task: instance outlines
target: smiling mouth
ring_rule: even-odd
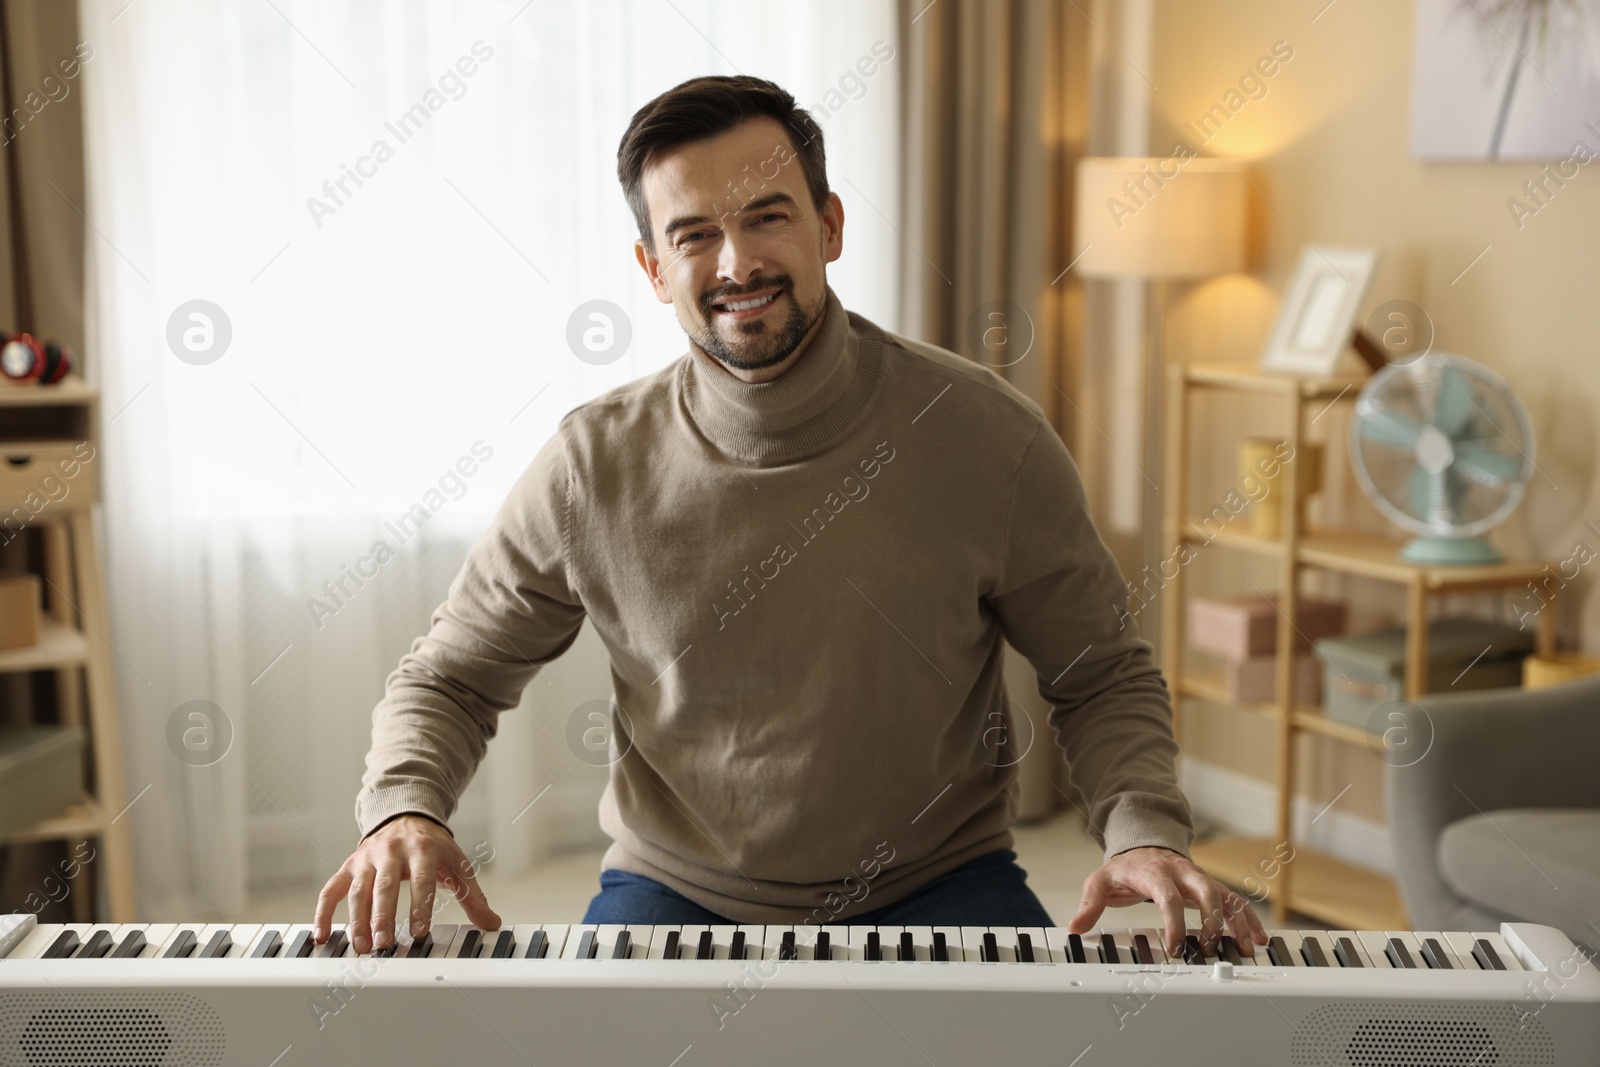
[[[713,309],[720,314],[736,318],[752,317],[761,313],[763,309],[776,300],[783,292],[779,289],[766,294],[740,298],[711,305]]]

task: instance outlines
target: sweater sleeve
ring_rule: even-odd
[[[1141,637],[1128,610],[1129,586],[1091,520],[1077,467],[1056,432],[1042,418],[1017,472],[1007,521],[1005,554],[999,584],[990,600],[1008,642],[1029,660],[1038,676],[1039,691],[1052,707],[1048,719],[1067,761],[1071,783],[1088,799],[1088,830],[1108,857],[1138,846],[1160,846],[1187,856],[1193,837],[1192,812],[1177,780],[1171,703],[1167,685],[1152,657],[1153,645]]]
[[[432,614],[429,633],[416,639],[386,681],[385,693],[373,711],[372,742],[355,807],[356,822],[363,838],[387,819],[410,811],[446,824],[495,734],[499,713],[515,706],[539,666],[556,658],[576,640],[585,614],[569,570],[570,469],[559,429],[516,482],[487,530],[470,551],[442,603]]]

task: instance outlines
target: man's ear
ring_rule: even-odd
[[[822,210],[823,246],[824,262],[834,262],[842,256],[844,216],[842,201],[838,195],[830,192]]]
[[[635,241],[636,258],[649,279],[660,302],[670,304],[673,300],[661,272],[661,263],[641,237]]]

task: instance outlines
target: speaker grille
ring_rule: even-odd
[[[222,1063],[226,1045],[224,1030],[214,1009],[198,998],[181,994],[61,993],[29,994],[0,996],[0,1064],[4,1067],[217,1067]]]
[[[1556,1064],[1552,1043],[1541,1021],[1510,1004],[1399,1004],[1391,1002],[1359,1002],[1328,1005],[1311,1012],[1295,1030],[1290,1048],[1293,1067],[1454,1067],[1463,1063],[1480,1067],[1542,1067]]]

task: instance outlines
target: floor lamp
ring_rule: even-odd
[[[1193,280],[1242,270],[1245,260],[1245,170],[1241,162],[1176,155],[1165,157],[1086,157],[1079,161],[1076,178],[1075,239],[1080,249],[1076,272],[1086,278],[1136,278],[1147,282],[1147,336],[1145,340],[1142,539],[1143,564],[1154,576],[1167,546],[1161,545],[1160,498],[1160,438],[1162,405],[1165,281],[1174,279]],[[1157,643],[1162,600],[1157,594],[1137,613],[1140,634]],[[1163,665],[1178,650],[1157,649]],[[1139,586],[1146,577],[1142,568],[1134,583]]]

